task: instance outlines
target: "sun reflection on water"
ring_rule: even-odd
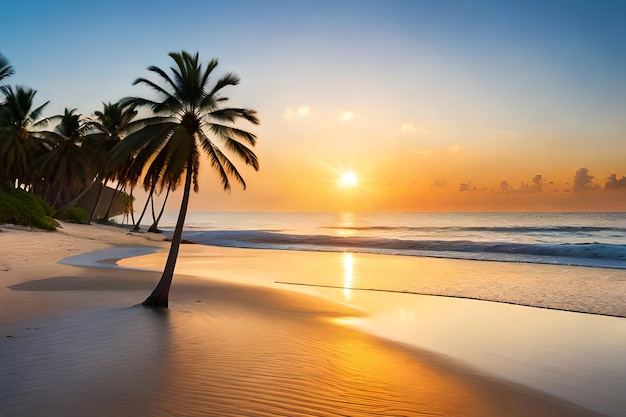
[[[350,212],[344,212],[340,214],[339,224],[339,228],[337,228],[337,236],[348,237],[356,235],[355,225],[356,227],[355,217],[354,213]]]
[[[344,276],[343,292],[345,299],[349,301],[352,297],[351,293],[351,289],[353,285],[354,277],[353,271],[354,261],[353,254],[348,252],[344,252],[342,258],[343,258]]]

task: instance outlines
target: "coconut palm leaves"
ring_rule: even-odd
[[[47,119],[40,119],[43,110],[49,102],[35,108],[34,103],[36,91],[27,87],[19,86],[15,87],[9,86],[0,86],[0,92],[4,97],[4,101],[0,106],[0,182],[17,183],[24,183],[27,173],[33,162],[45,149],[45,144],[37,137],[36,128],[47,125]]]
[[[85,136],[89,128],[89,124],[83,120],[82,116],[76,113],[76,109],[71,110],[66,108],[64,114],[50,118],[50,120],[59,119],[58,124],[53,131],[41,132],[41,136],[51,146],[51,150],[38,158],[36,168],[32,168],[32,176],[42,181],[46,189],[46,197],[49,191],[53,190],[53,199],[45,198],[50,202],[53,207],[63,206],[73,199],[93,182],[95,171],[82,147]]]
[[[0,53],[0,81],[5,78],[9,76],[14,74],[14,71],[12,66],[10,65],[8,60]]]
[[[130,98],[126,102],[147,107],[155,114],[153,118],[144,119],[146,126],[124,139],[114,151],[115,158],[122,159],[133,154],[133,163],[128,172],[129,181],[136,180],[145,171],[143,187],[150,188],[157,184],[161,188],[178,185],[184,177],[184,192],[168,258],[162,278],[153,293],[144,301],[144,305],[167,307],[169,290],[174,270],[191,188],[198,191],[198,171],[202,152],[206,155],[210,164],[218,176],[224,189],[229,190],[233,179],[245,188],[246,184],[240,172],[218,145],[221,143],[226,150],[254,169],[259,170],[258,158],[250,148],[256,144],[256,135],[233,126],[237,122],[242,120],[255,124],[259,123],[254,110],[239,108],[221,108],[228,99],[221,93],[225,87],[237,85],[240,81],[238,75],[227,73],[213,82],[213,73],[218,64],[217,60],[211,60],[206,67],[200,64],[198,54],[184,52],[168,54],[175,61],[169,73],[153,65],[147,69],[155,75],[159,82],[155,82],[145,78],[138,78],[133,84],[147,86],[156,94],[156,100],[136,97]]]

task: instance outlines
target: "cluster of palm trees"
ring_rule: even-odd
[[[235,127],[235,123],[242,120],[255,124],[259,123],[255,110],[222,106],[229,99],[221,94],[225,87],[237,85],[240,80],[236,74],[228,73],[215,80],[212,75],[218,63],[214,58],[203,68],[197,53],[169,53],[176,64],[170,68],[171,74],[155,66],[147,68],[160,82],[139,78],[132,84],[148,86],[157,98],[127,97],[114,104],[109,103],[89,117],[77,114],[75,110],[66,109],[62,115],[42,119],[42,111],[48,103],[35,107],[35,90],[24,87],[0,86],[4,100],[0,104],[0,182],[23,188],[40,196],[57,209],[72,206],[89,187],[98,186],[100,191],[92,212],[92,221],[101,192],[108,183],[116,183],[116,190],[129,190],[131,195],[134,187],[140,185],[150,193],[141,217],[155,194],[170,192],[183,183],[183,196],[167,262],[159,284],[142,305],[148,306],[167,307],[169,292],[179,248],[192,185],[197,192],[200,160],[203,152],[220,179],[224,190],[229,190],[233,179],[245,188],[245,182],[241,174],[214,140],[219,139],[225,149],[256,170],[260,167],[252,148],[256,142],[256,135]],[[0,81],[14,72],[8,61],[0,54]],[[146,117],[136,120],[140,108],[150,110]],[[53,130],[44,130],[53,122],[58,122]]]
[[[75,205],[90,188],[99,186],[101,192],[108,181],[117,180],[121,187],[133,188],[136,184],[126,177],[123,164],[114,166],[110,161],[110,154],[113,148],[132,128],[132,120],[137,114],[135,107],[129,103],[104,104],[103,110],[94,112],[89,118],[78,113],[76,109],[65,109],[63,114],[42,118],[42,112],[49,102],[36,106],[36,90],[22,86],[1,85],[0,90],[3,100],[0,104],[0,183],[19,187],[40,197],[58,211]],[[13,69],[4,57],[0,54],[0,76],[4,78],[13,74]],[[96,213],[97,204],[93,205],[91,216],[92,221]],[[103,217],[108,218],[111,205]],[[48,128],[54,124],[53,130]]]

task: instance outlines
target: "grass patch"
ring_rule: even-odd
[[[30,193],[4,185],[0,185],[0,224],[12,224],[21,225],[50,230],[55,230],[60,224],[51,217],[52,209],[46,202]]]
[[[66,209],[65,209],[55,215],[55,218],[59,220],[65,221],[70,223],[89,224],[90,215],[83,209],[79,207],[71,207]]]

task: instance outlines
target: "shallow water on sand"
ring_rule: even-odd
[[[525,393],[518,387],[511,387],[476,376],[424,352],[409,349],[330,323],[321,317],[319,309],[313,314],[281,300],[279,296],[261,292],[245,294],[240,301],[256,296],[268,296],[268,306],[229,301],[219,296],[242,293],[240,289],[212,287],[213,295],[195,290],[179,308],[163,313],[137,307],[121,309],[99,308],[51,321],[37,321],[35,326],[0,342],[0,393],[0,408],[3,416],[36,416],[47,415],[80,416],[266,416],[271,415],[306,416],[501,416],[505,411],[508,416],[590,416],[594,414]]]
[[[549,306],[584,309],[588,306],[604,305],[609,311],[623,311],[622,293],[609,290],[613,284],[622,285],[620,280],[611,278],[612,273],[623,274],[623,271],[608,271],[606,281],[611,283],[604,289],[596,287],[593,294],[579,293],[568,288],[567,280],[578,279],[569,272],[571,267],[557,266],[504,264],[344,253],[307,253],[216,248],[194,245],[184,247],[179,264],[180,272],[195,275],[297,290],[361,308],[372,316],[364,318],[351,318],[342,322],[384,337],[439,352],[462,361],[487,374],[524,384],[613,416],[619,416],[626,404],[626,319],[465,299],[355,290],[360,287],[368,288],[368,281],[406,274],[420,275],[424,293],[483,297],[493,295],[513,303],[521,299],[535,299]],[[125,260],[120,263],[139,267],[158,267],[165,254],[156,254]],[[553,277],[549,287],[553,289],[556,281],[562,280],[558,292],[551,292],[540,285],[530,286],[522,285],[534,276],[537,280],[546,275]],[[331,284],[338,288],[276,284],[277,281]],[[605,298],[599,299],[597,294],[606,294]]]

